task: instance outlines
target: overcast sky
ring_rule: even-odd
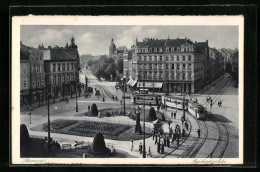
[[[99,26],[69,26],[31,25],[23,25],[21,28],[21,41],[26,45],[34,47],[38,47],[38,45],[43,43],[44,47],[57,45],[60,46],[65,46],[68,41],[69,45],[71,37],[73,36],[78,47],[80,55],[87,54],[97,55],[108,54],[109,47],[112,37],[116,45],[117,46],[125,46],[129,49],[136,37],[141,41],[147,37],[152,38],[165,39],[169,36],[171,38],[176,39],[177,37],[182,38],[186,37],[196,42],[209,40],[209,46],[217,48],[229,48],[234,49],[238,47],[238,26],[132,26]]]

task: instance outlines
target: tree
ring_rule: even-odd
[[[91,113],[92,115],[96,115],[97,117],[98,113],[98,109],[96,104],[94,102],[91,106]]]
[[[25,124],[21,124],[20,127],[20,143],[22,144],[26,144],[30,139],[28,130]]]
[[[117,63],[118,72],[122,74],[123,72],[123,59],[119,59]]]
[[[102,133],[97,133],[94,138],[92,147],[92,151],[93,151],[97,153],[103,153],[107,151],[104,138]]]
[[[156,114],[156,112],[152,106],[149,111],[149,119],[152,120],[156,120],[157,119]]]
[[[91,60],[90,59],[87,63],[87,64],[90,68],[93,64],[93,61]]]

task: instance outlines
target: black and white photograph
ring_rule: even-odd
[[[12,44],[12,104],[14,108],[12,112],[12,164],[45,164],[49,163],[66,164],[211,164],[239,164],[243,163],[243,32],[243,16],[84,16],[26,16],[22,17],[13,17]]]

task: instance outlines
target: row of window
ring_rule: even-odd
[[[33,81],[32,84],[33,89],[35,86],[36,88],[36,83],[38,88],[38,86],[43,86],[44,84],[44,79],[37,79],[37,81]],[[28,83],[27,84],[27,80],[24,80],[23,83],[23,88],[26,88]]]
[[[31,56],[32,60],[43,60],[43,54],[32,54]]]
[[[53,75],[52,78],[52,83],[55,84],[57,83],[58,84],[65,82],[74,81],[74,74],[65,74],[67,75],[63,74],[65,75]]]
[[[186,61],[186,59],[189,61],[191,61],[191,55],[175,55],[171,56],[166,56],[165,59],[167,61],[180,61],[180,58],[182,61]],[[163,61],[163,56],[139,56],[139,59],[137,60],[142,61]]]
[[[186,74],[184,73],[185,74],[180,73],[176,73],[176,77],[172,71],[171,76],[169,73],[165,73],[165,79],[191,79],[191,74],[190,72]],[[140,79],[164,79],[163,76],[163,72],[157,72],[151,73],[153,72],[148,72],[147,74],[143,76],[142,74],[140,77]]]
[[[193,47],[189,47],[190,46],[186,47],[176,47],[168,48],[170,47],[162,48],[163,47],[157,48],[138,48],[136,49],[136,53],[148,53],[148,52],[150,53],[155,52],[153,53],[162,52],[160,53],[165,52],[193,52],[194,48]]]
[[[53,72],[58,71],[69,71],[73,70],[77,68],[77,63],[56,63],[58,64],[53,63],[52,66],[52,71],[55,71]]]
[[[36,73],[41,73],[43,68],[43,66],[41,65],[36,65],[34,66],[36,67],[32,66],[32,72],[34,72],[34,69]],[[27,66],[23,66],[23,74],[27,74],[28,73],[28,69]]]
[[[163,69],[163,64],[153,64],[155,65],[151,64],[142,64],[144,65],[139,64],[139,70],[143,69],[141,68],[148,69],[152,69],[150,70],[155,69]],[[182,67],[183,70],[186,70],[186,64],[182,64],[182,65],[178,63],[177,65],[176,63],[176,69],[178,70]],[[175,64],[165,64],[165,69],[175,69]],[[189,70],[193,69],[192,68],[192,64],[188,63],[190,64],[187,64],[188,71]]]

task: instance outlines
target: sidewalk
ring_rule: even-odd
[[[182,137],[180,140],[181,147],[177,148],[176,142],[168,148],[169,147],[165,147],[165,153],[161,154],[157,153],[157,146],[151,136],[150,138],[145,139],[146,145],[146,150],[148,153],[148,148],[151,147],[152,157],[176,157],[176,152],[180,153],[186,150],[185,146],[188,139]],[[113,146],[117,149],[127,152],[129,155],[141,158],[143,156],[138,151],[138,147],[141,142],[143,145],[143,139],[134,141],[134,149],[132,152],[130,149],[130,141],[122,141],[105,139],[106,144],[109,146]],[[135,121],[129,118],[124,116],[112,117],[106,117],[102,118],[90,117],[71,116],[63,115],[62,119],[68,119],[97,121],[108,122],[128,124],[135,125]],[[93,143],[93,137],[86,137],[70,135],[54,133],[51,133],[51,137],[56,140],[60,143],[73,144],[77,141],[83,141],[86,143]],[[47,117],[41,117],[43,118],[34,119],[30,126],[29,131],[31,137],[43,138],[47,136],[47,132],[39,131],[32,131],[31,128],[35,126],[40,125],[47,122]],[[174,129],[176,124],[182,125],[180,119],[182,115],[182,111],[177,111],[176,119],[171,119],[172,121],[171,127]],[[169,132],[169,127],[166,121],[163,126],[164,132],[167,137]],[[170,115],[172,109],[167,109],[169,110],[164,110],[166,120],[171,118]],[[28,126],[28,120],[26,120],[27,116],[21,116],[21,121],[25,122]],[[146,122],[146,127],[153,128],[153,124],[150,122]],[[51,120],[61,119],[60,116],[51,116]],[[192,124],[193,128],[196,124]],[[174,152],[171,154],[172,150]],[[141,125],[143,125],[142,123],[141,121]],[[183,141],[185,142],[182,144]]]

